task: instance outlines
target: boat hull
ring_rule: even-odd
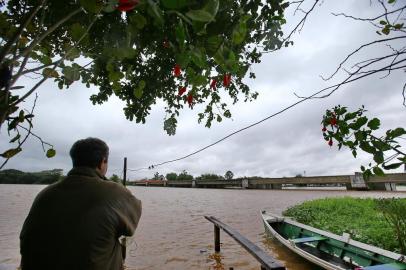
[[[340,236],[308,226],[294,221],[287,218],[272,214],[268,214],[263,212],[262,217],[266,233],[274,237],[292,251],[313,263],[325,269],[332,270],[343,270],[359,268],[360,269],[367,269],[374,265],[389,265],[394,268],[381,268],[384,269],[406,269],[406,260],[404,256],[375,247],[350,239],[348,235]],[[405,263],[398,262],[403,260]]]

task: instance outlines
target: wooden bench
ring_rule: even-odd
[[[322,241],[327,239],[327,238],[320,236],[313,236],[311,237],[307,237],[292,239],[290,239],[290,241],[296,244],[301,243],[311,242],[318,241]]]

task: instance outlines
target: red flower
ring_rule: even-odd
[[[227,87],[230,85],[231,81],[231,74],[225,74],[223,78],[223,84],[226,88]]]
[[[190,93],[187,97],[187,101],[190,106],[193,104],[193,95],[191,94]]]
[[[186,87],[180,87],[178,91],[178,95],[180,96],[184,95],[182,94],[186,92]]]
[[[328,145],[331,147],[333,144],[333,140],[330,138],[329,142],[328,140]]]
[[[177,77],[181,75],[181,68],[179,64],[176,64],[174,67],[174,68],[173,72],[175,77]]]
[[[210,88],[214,90],[216,90],[216,86],[217,80],[215,79],[213,79],[210,85]]]
[[[117,9],[123,12],[125,12],[134,9],[135,7],[139,2],[139,0],[119,0],[119,3]]]
[[[322,132],[326,132],[327,130],[325,126],[322,128]]]
[[[333,126],[337,125],[337,120],[334,115],[333,118],[330,119],[330,124]]]

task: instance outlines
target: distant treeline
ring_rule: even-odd
[[[38,172],[25,172],[13,169],[9,169],[5,170],[0,170],[0,184],[51,184],[60,180],[63,176],[63,169],[57,169],[49,170]]]

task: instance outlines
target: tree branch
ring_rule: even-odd
[[[314,9],[317,4],[320,0],[315,0],[315,1],[311,8],[307,11],[303,11],[305,15],[303,17],[300,21],[293,29],[286,38],[285,37],[281,43],[282,44],[281,46],[285,43],[289,41],[291,37],[296,31],[300,31],[303,27],[307,18],[309,15]],[[272,49],[274,50],[267,51],[263,51],[260,53],[270,53],[275,51],[278,49]],[[296,1],[293,3],[297,3],[299,4],[297,8],[297,10],[303,1]],[[280,48],[281,47],[277,48],[280,49]],[[295,11],[296,13],[296,10]]]
[[[406,9],[406,5],[402,7],[392,11],[388,12],[387,11],[384,13],[375,17],[371,18],[361,18],[345,14],[346,13],[330,13],[333,15],[339,17],[337,16],[342,16],[346,18],[349,18],[354,20],[363,21],[374,21],[383,17],[385,17],[390,14],[396,13],[397,12],[402,11]]]
[[[24,56],[24,58],[21,64],[20,63],[20,68],[16,75],[15,75],[13,80],[11,84],[11,86],[14,84],[21,75],[30,56],[31,51],[32,51],[37,44],[38,44],[50,34],[54,31],[62,24],[68,20],[72,17],[77,14],[83,10],[82,8],[78,8],[70,13],[52,26],[44,33],[37,38],[33,40],[29,46],[19,55],[13,58],[13,62],[14,61],[22,56]]]
[[[13,45],[16,43],[20,36],[23,31],[27,26],[36,14],[42,7],[44,4],[46,0],[42,0],[42,1],[38,6],[33,9],[26,19],[20,26],[12,38],[5,45],[0,53],[0,64],[2,64],[5,57],[10,51]]]
[[[354,55],[364,48],[370,46],[374,44],[382,43],[383,42],[396,40],[401,39],[405,39],[406,37],[406,36],[397,36],[399,37],[388,38],[386,39],[376,40],[362,45],[358,48],[352,52],[342,61],[334,72],[329,76],[325,78],[326,77],[322,77],[322,79],[326,81],[329,80],[336,75],[343,65]]]

